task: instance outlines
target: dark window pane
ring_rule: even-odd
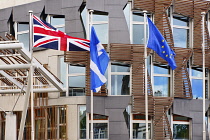
[[[174,124],[173,127],[173,139],[189,139],[189,125],[185,124]]]
[[[82,106],[78,109],[80,109],[79,112],[80,127],[80,139],[86,139],[86,106]]]
[[[94,123],[93,126],[94,139],[107,139],[108,137],[108,124],[106,123]]]
[[[145,139],[146,137],[146,124],[144,123],[133,123],[133,139]],[[151,136],[151,124],[148,124],[149,138],[150,140]]]
[[[111,89],[111,93],[112,91],[111,95],[129,95],[130,93],[130,76],[128,75],[112,75],[111,78],[111,84],[112,82]]]

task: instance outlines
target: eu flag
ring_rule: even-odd
[[[164,38],[157,28],[147,16],[148,20],[149,30],[149,37],[147,47],[152,49],[153,50],[161,57],[168,62],[169,65],[172,69],[173,70],[177,67],[176,65],[175,58],[174,58],[176,54],[175,53],[169,46]]]

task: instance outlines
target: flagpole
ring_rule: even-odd
[[[32,63],[33,55],[33,19],[32,14],[33,16],[33,11],[29,11],[30,18],[29,25],[29,45],[31,56],[31,60],[30,73],[31,79],[30,77],[31,83],[30,87],[31,85],[31,140],[34,140],[34,101],[33,86],[33,67]]]
[[[146,35],[147,35],[146,32],[146,19],[147,15],[146,12],[148,12],[144,10],[143,12],[144,14],[144,52],[145,66],[145,71],[144,69],[145,73],[145,83],[144,81],[145,85],[145,113],[146,127],[146,140],[148,140],[149,136],[148,138],[148,100],[147,85],[147,50]]]
[[[91,126],[90,135],[90,139],[93,140],[93,90],[91,90]],[[89,34],[91,34],[92,20],[92,16],[94,11],[92,10],[88,11],[90,12],[90,27],[89,32],[90,30]]]
[[[204,45],[205,41],[204,30],[205,14],[207,13],[203,12],[201,13],[202,17],[202,47],[203,61],[203,72],[202,76],[203,82],[203,140],[206,140],[206,132],[205,117],[205,43]]]

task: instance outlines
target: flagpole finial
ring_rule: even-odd
[[[205,12],[201,12],[202,15],[205,15],[207,13]]]
[[[147,13],[147,11],[145,10],[143,10],[143,13]]]
[[[29,10],[29,13],[33,13],[33,11],[31,10]]]
[[[90,11],[89,9],[89,12],[93,12],[95,11],[91,9]]]

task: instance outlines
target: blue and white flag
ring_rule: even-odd
[[[168,44],[162,35],[157,28],[148,17],[149,33],[149,37],[147,47],[152,49],[161,57],[168,62],[169,66],[173,69],[172,70],[176,69],[175,55],[176,55],[174,51],[170,48]]]
[[[93,92],[98,92],[101,88],[101,87],[107,80],[105,76],[105,73],[108,66],[109,61],[109,57],[104,48],[100,42],[96,34],[94,27],[92,27],[91,30],[90,47],[90,61],[91,79],[91,90],[93,90]]]

